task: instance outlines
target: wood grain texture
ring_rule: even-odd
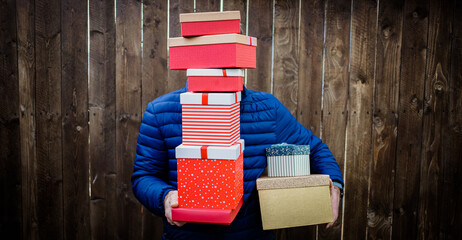
[[[328,145],[340,167],[343,174],[344,168],[345,140],[347,117],[348,113],[347,110],[348,88],[349,76],[348,71],[350,32],[351,10],[351,1],[334,2],[328,1],[326,6],[325,17],[325,46],[323,100],[323,105],[321,138]],[[341,239],[342,215],[343,211],[342,207],[339,211],[339,219],[331,228],[327,229],[323,227],[319,227],[319,239]]]
[[[447,27],[452,25],[452,17],[448,13],[452,7],[448,1],[430,1],[429,11],[428,42],[428,50],[425,81],[425,90],[423,124],[423,137],[420,173],[420,190],[418,210],[416,227],[414,235],[404,235],[407,236],[413,236],[417,235],[418,239],[437,239],[441,237],[441,213],[443,213],[447,203],[443,203],[443,191],[445,171],[445,160],[447,140],[445,133],[448,129],[448,119],[450,110],[448,101],[452,91],[450,88],[451,29]],[[402,224],[398,227],[406,227],[403,222],[398,222]],[[447,209],[450,212],[455,210]]]
[[[393,235],[397,236],[401,239],[416,239],[417,218],[416,214],[418,210],[419,189],[414,186],[419,186],[422,132],[423,100],[425,81],[425,68],[427,53],[427,38],[429,1],[416,1],[410,0],[405,3],[404,11],[403,28],[402,59],[406,59],[401,64],[401,78],[399,86],[399,108],[397,113],[398,119],[396,149],[394,204],[395,208],[403,209],[399,214],[395,214],[393,220]]]
[[[435,7],[432,2],[431,10],[438,9],[440,13],[442,23],[449,22],[452,28],[439,31],[447,34],[448,29],[452,34],[450,66],[449,90],[448,119],[444,139],[446,139],[443,152],[444,162],[444,174],[443,197],[442,201],[438,203],[438,212],[442,214],[439,229],[440,237],[447,239],[462,239],[462,233],[458,227],[462,225],[462,208],[460,202],[462,202],[462,192],[459,185],[462,180],[462,176],[461,172],[462,168],[462,151],[461,147],[462,139],[462,60],[462,29],[456,26],[462,26],[462,5],[461,1],[456,1],[449,3],[440,0]],[[446,42],[442,34],[441,41]],[[453,16],[449,13],[453,10]]]
[[[194,12],[194,2],[186,0],[170,0],[170,7],[169,12],[170,10],[169,25],[169,38],[176,37],[181,37],[181,31],[179,19],[179,13],[190,13]],[[169,92],[185,87],[187,78],[186,77],[186,71],[182,70],[170,70],[169,65],[169,58],[167,64],[168,69],[167,92]]]
[[[36,82],[35,94],[36,114],[36,153],[37,160],[35,168],[36,176],[32,181],[30,189],[32,195],[30,200],[32,211],[37,211],[37,219],[30,219],[33,228],[37,228],[39,239],[64,239],[63,198],[63,171],[62,132],[61,69],[61,1],[36,1],[35,6],[35,26]]]
[[[195,0],[196,4],[196,7],[195,12],[207,12],[220,11],[220,0]]]
[[[32,219],[37,219],[34,193],[36,174],[36,147],[35,134],[36,130],[35,119],[35,33],[35,7],[33,1],[25,0],[16,1],[18,57],[18,68],[20,123],[21,159],[21,186],[22,190],[21,195],[22,204],[20,214],[22,224],[22,228],[18,232],[21,237],[16,237],[17,240],[21,238],[28,239],[37,238],[37,229],[33,227]]]
[[[136,152],[136,147],[138,132],[142,117],[141,102],[141,81],[142,77],[141,70],[141,6],[140,2],[131,0],[122,0],[117,1],[116,26],[116,135],[116,151],[117,211],[117,238],[122,239],[141,239],[142,207],[132,193],[130,178],[132,173],[133,165]]]
[[[0,104],[0,179],[1,183],[0,212],[2,213],[0,219],[0,233],[3,237],[11,239],[17,239],[21,237],[21,156],[19,99],[18,66],[18,57],[16,8],[15,1],[2,1],[0,4]]]
[[[298,78],[299,34],[299,1],[293,0],[283,0],[275,2],[274,31],[274,56],[273,79],[273,93],[288,109],[295,117],[298,97]]]
[[[268,92],[272,92],[271,85],[272,57],[272,42],[273,38],[272,34],[273,20],[273,2],[264,0],[255,0],[253,1],[249,1],[249,19],[247,19],[248,23],[248,35],[257,38],[258,45],[256,49],[257,53],[256,58],[256,69],[247,69],[247,80],[246,87],[253,90]]]
[[[168,2],[166,0],[162,1],[151,1],[143,1],[143,7],[144,16],[143,23],[143,48],[142,71],[142,109],[145,110],[148,103],[158,97],[167,93],[168,70],[167,63],[167,40],[166,36],[168,27],[167,20],[167,6]]]
[[[62,61],[62,111],[63,115],[62,122],[63,172],[63,194],[64,198],[63,202],[64,212],[64,237],[67,239],[86,239],[90,238],[90,213],[89,209],[90,205],[89,190],[89,162],[88,141],[89,137],[88,114],[88,87],[87,10],[87,2],[77,2],[70,0],[68,1],[61,1],[62,6],[61,13],[62,38],[61,45],[62,53],[61,57]]]
[[[323,51],[324,41],[323,37],[324,29],[324,20],[325,0],[311,0],[309,1],[302,1],[301,10],[300,28],[299,61],[298,88],[297,114],[296,117],[299,122],[318,136],[320,135],[321,117],[321,112],[323,60]]]
[[[91,181],[90,217],[91,223],[91,239],[115,239],[117,231],[113,226],[115,226],[117,217],[115,174],[115,101],[116,97],[115,88],[115,33],[114,10],[114,1],[108,1],[92,0],[89,2],[90,24],[90,63],[89,61],[90,74],[88,98],[89,112],[89,133],[90,137],[89,154]]]
[[[377,37],[377,23],[378,1],[361,0],[353,2],[352,11],[350,71],[349,92],[348,118],[345,165],[346,164],[344,180],[345,180],[344,211],[344,228],[343,237],[346,239],[366,239],[369,181],[370,167],[372,160],[372,124],[373,100],[375,77],[376,51]]]
[[[291,111],[292,115],[295,115],[297,104],[298,70],[299,18],[299,1],[283,0],[275,1],[274,10],[274,57],[273,78],[273,92],[275,97]],[[282,229],[276,230],[276,239],[285,239],[294,238],[293,234],[297,234],[297,230],[305,231],[306,228],[292,228],[290,229]]]
[[[393,213],[394,183],[395,162],[396,154],[397,120],[401,56],[402,32],[403,11],[404,5],[402,1],[386,1],[380,3],[380,7],[378,16],[377,43],[376,74],[374,101],[374,112],[372,125],[373,129],[373,150],[373,160],[371,168],[368,213],[367,211],[368,223],[367,237],[371,239],[389,239],[391,236]]]
[[[167,35],[168,21],[167,17],[168,5],[168,0],[158,1],[149,0],[143,2],[143,48],[142,71],[142,111],[144,111],[148,103],[158,97],[167,93],[168,70],[167,63]],[[162,239],[162,218],[153,215],[147,208],[142,208],[142,239]]]
[[[324,20],[325,0],[311,0],[309,1],[301,1],[300,10],[300,17],[299,62],[297,104],[296,117],[299,122],[319,137],[320,132],[321,120],[322,81],[323,64],[324,30]],[[290,233],[295,237],[287,239],[304,239],[302,238],[316,239],[317,231],[317,225],[291,229]]]
[[[240,11],[240,18],[241,16],[240,25],[240,30],[241,34],[247,34],[246,31],[246,27],[247,21],[246,17],[247,9],[247,0],[235,0],[231,1],[223,1],[223,11]]]

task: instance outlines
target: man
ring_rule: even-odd
[[[143,117],[138,140],[137,151],[132,179],[133,192],[140,202],[156,215],[163,217],[164,223],[163,239],[275,239],[272,231],[262,231],[261,219],[256,184],[256,179],[264,172],[266,164],[265,148],[273,144],[285,142],[291,144],[310,145],[310,167],[312,173],[329,174],[333,182],[331,189],[334,219],[334,223],[338,215],[338,210],[341,191],[343,184],[342,176],[338,165],[327,146],[321,140],[300,124],[280,102],[272,94],[248,90],[244,87],[240,104],[241,138],[245,139],[244,162],[244,203],[232,224],[228,226],[205,224],[174,222],[171,218],[171,207],[178,207],[177,179],[175,149],[182,141],[180,93],[187,92],[187,87],[160,97],[150,103]],[[326,226],[332,226],[333,222]]]

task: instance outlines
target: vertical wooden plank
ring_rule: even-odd
[[[132,0],[118,0],[116,4],[117,8],[116,19],[116,157],[117,201],[117,227],[118,233],[117,237],[121,239],[141,239],[141,215],[142,207],[132,193],[130,179],[132,172],[135,155],[138,132],[142,116],[141,103],[141,8],[140,2]]]
[[[396,114],[398,116],[396,157],[395,170],[395,180],[394,209],[400,209],[400,214],[393,214],[393,236],[400,239],[416,239],[418,202],[419,200],[419,189],[415,187],[419,185],[420,159],[422,136],[422,125],[423,103],[426,56],[428,20],[428,14],[429,8],[428,1],[411,0],[405,2],[404,13],[402,53],[401,74],[401,79],[399,85],[399,108]]]
[[[436,10],[440,8],[441,19],[443,24],[452,20],[451,24],[452,28],[449,32],[452,30],[451,58],[450,60],[451,70],[449,81],[449,93],[448,116],[447,126],[445,130],[445,136],[446,142],[444,145],[444,172],[443,201],[439,202],[439,212],[443,214],[439,229],[441,237],[447,239],[462,239],[462,233],[458,227],[462,225],[462,208],[460,204],[462,201],[462,192],[459,185],[462,180],[462,176],[461,172],[462,168],[462,150],[460,146],[462,145],[462,54],[462,29],[457,26],[462,26],[462,5],[461,1],[455,1],[449,5],[447,2],[442,1],[437,4],[442,6],[436,6],[431,8]],[[445,42],[443,34],[440,41]],[[451,19],[451,12],[453,12],[453,16]]]
[[[20,113],[21,169],[22,167],[22,179],[21,183],[22,191],[22,217],[22,227],[19,231],[24,239],[37,239],[37,229],[33,227],[32,219],[37,219],[35,198],[34,194],[36,174],[35,175],[36,165],[36,150],[35,133],[36,129],[35,120],[35,29],[35,7],[33,1],[25,0],[16,1],[17,19],[18,55],[18,69]]]
[[[0,224],[0,233],[3,237],[13,239],[21,237],[21,154],[19,108],[18,60],[17,51],[17,35],[16,6],[14,1],[2,1],[0,4],[0,103],[0,177],[1,187],[0,208],[1,215]]]
[[[441,224],[444,211],[455,211],[455,209],[446,209],[449,199],[453,199],[453,195],[445,199],[443,193],[445,173],[450,168],[445,168],[445,156],[449,156],[453,153],[445,153],[447,147],[450,143],[448,137],[444,134],[450,129],[449,116],[450,109],[449,98],[452,94],[452,89],[450,88],[451,54],[451,34],[452,18],[451,14],[453,7],[449,1],[430,1],[430,10],[428,32],[428,52],[425,81],[425,94],[423,114],[423,134],[422,153],[420,172],[420,192],[418,209],[418,227],[413,234],[420,239],[437,239],[442,236],[441,231],[445,228]],[[401,227],[406,227],[403,220]],[[406,231],[405,237],[411,236]],[[455,148],[453,154],[458,152]],[[459,141],[458,148],[461,146]],[[455,160],[449,159],[450,162]],[[462,158],[458,158],[458,162]]]
[[[91,177],[91,200],[90,205],[91,239],[116,239],[117,229],[115,229],[117,216],[115,173],[115,97],[115,41],[114,0],[103,1],[99,0],[92,0],[89,2],[90,20],[90,60],[89,64],[90,72],[90,76],[88,93],[89,111],[89,132],[90,138],[89,153],[89,157]]]
[[[275,2],[274,31],[274,57],[273,80],[273,93],[290,111],[295,117],[298,97],[298,83],[299,43],[299,1],[295,0],[279,0]]]
[[[216,11],[220,11],[220,0],[196,0],[196,12],[207,12]]]
[[[38,228],[39,238],[48,239],[60,239],[64,238],[63,227],[63,191],[62,134],[61,83],[61,2],[57,0],[55,1],[36,1],[35,7],[36,82],[35,96],[36,100],[36,138],[37,154],[36,177],[35,182],[31,184],[31,203],[37,202],[30,207],[35,207],[37,212],[37,218],[32,220],[32,227]]]
[[[142,112],[146,109],[147,104],[154,99],[166,93],[167,89],[168,70],[167,65],[167,38],[165,37],[167,33],[168,22],[167,16],[168,10],[168,0],[158,1],[149,0],[143,2],[143,48],[142,71]],[[147,209],[143,207],[142,236],[143,239],[162,239],[162,218],[155,216]]]
[[[298,90],[298,66],[299,60],[298,56],[299,50],[299,1],[293,0],[282,0],[278,1],[275,1],[274,10],[274,57],[273,78],[273,93],[290,111],[294,115],[296,114]],[[300,232],[307,228],[295,228],[291,229],[282,229],[276,231],[276,239],[290,239],[297,235],[299,230]]]
[[[192,13],[194,10],[194,1],[186,0],[170,0],[170,7],[169,12],[170,10],[169,23],[169,37],[181,37],[181,31],[179,19],[179,13]],[[168,69],[167,91],[169,92],[185,87],[186,83],[186,71],[180,70],[172,70]],[[169,68],[169,59],[166,66]]]
[[[297,120],[316,135],[320,136],[321,116],[322,84],[323,58],[323,51],[324,41],[323,37],[324,27],[324,14],[325,0],[310,0],[301,2],[300,36],[299,53],[300,51],[299,60],[298,93]]]
[[[301,1],[300,14],[299,64],[298,80],[297,107],[296,116],[298,121],[307,128],[311,130],[315,135],[319,136],[321,123],[321,106],[322,94],[323,48],[324,44],[323,40],[324,24],[324,14],[325,0],[310,0],[308,1]],[[296,239],[304,239],[302,238],[316,239],[317,230],[317,226],[308,226],[310,227],[296,228],[292,229],[290,234],[295,235]]]
[[[167,56],[167,38],[165,37],[167,33],[167,18],[168,4],[167,0],[159,1],[149,0],[143,2],[144,9],[143,30],[143,48],[142,71],[142,84],[143,88],[142,97],[142,109],[145,110],[148,103],[158,97],[167,93],[167,87],[166,83],[168,79]]]
[[[247,0],[234,0],[232,1],[223,1],[223,11],[240,11],[241,20],[240,27],[241,34],[246,34],[246,27],[247,21],[246,17],[247,9]]]
[[[377,39],[377,21],[378,1],[359,0],[353,2],[352,11],[350,71],[348,117],[346,150],[346,158],[347,166],[345,170],[345,189],[347,189],[344,199],[345,203],[344,214],[344,226],[343,239],[366,239],[367,217],[367,210],[370,166],[372,158],[372,128],[373,94],[375,79],[376,47]]]
[[[328,1],[326,9],[325,31],[325,54],[323,102],[322,125],[321,136],[331,150],[339,165],[342,172],[344,168],[345,140],[347,117],[347,107],[349,76],[348,72],[349,58],[350,32],[351,10],[351,1]],[[343,209],[339,209],[339,219],[331,228],[327,229],[319,227],[319,239],[340,239],[341,236],[342,216]]]
[[[246,85],[249,89],[267,92],[272,92],[271,85],[272,45],[273,9],[273,1],[261,0],[249,1],[249,19],[247,19],[248,23],[248,35],[258,38],[256,69],[249,69],[247,72],[247,83]]]
[[[89,208],[90,204],[89,189],[88,118],[88,83],[87,26],[87,2],[77,2],[71,0],[67,1],[62,1],[61,17],[62,21],[62,53],[61,57],[62,61],[62,109],[63,117],[62,121],[63,175],[64,234],[66,239],[86,239],[90,238],[90,219]]]
[[[459,185],[462,180],[462,176],[461,172],[462,168],[462,134],[462,55],[462,30],[460,27],[462,24],[462,1],[456,1],[450,4],[444,1],[439,1],[436,6],[432,6],[431,18],[433,15],[433,10],[439,12],[440,16],[441,26],[447,25],[452,36],[450,67],[451,71],[449,81],[449,90],[448,119],[444,137],[445,141],[443,153],[444,159],[444,174],[443,199],[439,204],[438,212],[442,214],[442,220],[439,227],[440,237],[447,239],[462,239],[462,233],[458,227],[462,225],[462,208],[460,202],[462,202],[462,192]],[[443,36],[447,34],[448,29],[444,29],[439,42],[443,45],[449,38]],[[453,17],[450,16],[453,12]],[[443,46],[438,44],[437,46]]]
[[[381,1],[378,18],[377,41],[376,76],[374,101],[373,130],[373,159],[371,167],[368,213],[368,224],[367,237],[371,239],[390,239],[391,235],[393,214],[394,184],[394,178],[396,151],[398,98],[401,58],[402,30],[403,12],[404,2],[397,0],[395,1]]]

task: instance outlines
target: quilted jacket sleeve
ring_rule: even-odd
[[[321,139],[316,136],[309,130],[299,123],[292,115],[286,107],[275,98],[274,99],[274,103],[276,104],[277,116],[277,120],[276,133],[277,133],[279,142],[284,142],[292,144],[306,145],[310,145],[310,160],[311,162],[310,167],[312,173],[325,174],[330,175],[330,177],[334,183],[339,183],[343,187],[344,184],[341,171],[340,172],[339,166],[327,145],[321,141]]]
[[[164,212],[163,201],[165,196],[170,190],[174,190],[175,187],[167,183],[168,163],[167,150],[164,143],[154,112],[155,103],[151,102],[148,106],[143,118],[140,129],[136,151],[136,156],[134,166],[134,172],[131,179],[134,194],[143,205],[147,207],[150,211],[159,216],[164,216]]]

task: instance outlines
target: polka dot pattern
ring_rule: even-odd
[[[203,208],[226,209],[234,209],[243,195],[243,154],[241,153],[240,157],[236,160],[204,159],[177,159],[178,169],[178,184],[179,206],[189,208]]]

